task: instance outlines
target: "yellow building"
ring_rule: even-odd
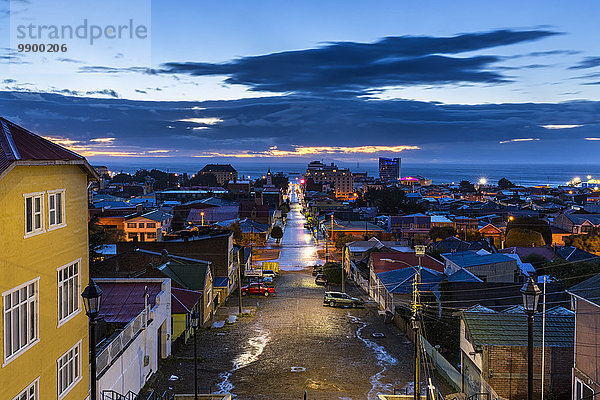
[[[83,400],[89,396],[88,321],[80,295],[88,280],[87,188],[89,179],[96,179],[97,175],[84,158],[44,139],[0,117],[0,220],[2,227],[0,238],[0,287],[2,311],[0,315],[0,336],[2,344],[0,351],[0,399],[36,400],[40,399]]]

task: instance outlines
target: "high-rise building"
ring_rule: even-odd
[[[3,224],[0,266],[0,284],[2,319],[0,326],[1,350],[0,391],[2,399],[44,399],[83,400],[89,397],[89,356],[88,321],[81,296],[83,289],[88,283],[88,182],[99,179],[97,174],[84,158],[0,117],[0,203],[0,220]]]
[[[344,199],[348,199],[352,197],[354,193],[353,176],[350,170],[339,168],[334,164],[326,165],[318,161],[314,161],[309,164],[305,175],[305,179],[310,178],[315,183],[329,184],[333,189],[337,198]]]
[[[382,182],[394,182],[400,180],[401,158],[387,158],[379,157],[379,177]]]

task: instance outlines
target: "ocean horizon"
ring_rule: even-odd
[[[401,177],[418,175],[431,179],[434,184],[449,184],[465,180],[476,183],[485,178],[489,184],[494,184],[502,178],[506,178],[518,185],[526,186],[547,185],[554,187],[565,184],[577,176],[584,181],[590,176],[595,179],[600,179],[600,164],[561,165],[553,164],[483,164],[435,163],[408,163],[402,163],[401,170]],[[95,162],[91,160],[92,165],[106,165],[111,172],[125,172],[133,174],[140,169],[157,169],[170,172],[194,174],[210,161],[192,162],[175,162],[159,158],[151,161],[143,160],[136,162]],[[307,162],[266,162],[262,161],[250,162],[246,160],[240,162],[230,162],[237,171],[241,179],[256,179],[264,175],[270,169],[272,173],[282,172],[288,174],[301,174],[306,171]],[[378,162],[367,162],[355,163],[335,162],[340,168],[348,168],[353,172],[366,172],[369,176],[378,177]]]

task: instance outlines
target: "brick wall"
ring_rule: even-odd
[[[500,396],[512,399],[525,399],[527,395],[527,347],[507,346],[486,346],[484,352],[484,377]],[[573,348],[545,348],[545,389],[546,397],[552,393],[559,396],[555,398],[569,398],[571,390],[571,373],[573,354]],[[541,388],[541,347],[534,347],[534,398],[540,398]]]

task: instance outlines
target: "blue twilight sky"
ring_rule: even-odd
[[[574,6],[559,2],[403,1],[147,1],[1,0],[0,5],[0,109],[4,117],[86,155],[92,162],[118,162],[154,159],[160,166],[184,161],[232,161],[259,158],[271,161],[321,159],[343,161],[368,161],[380,156],[401,156],[405,161],[424,162],[504,163],[597,163],[600,143],[600,82],[599,1],[578,1]],[[84,23],[96,26],[104,34],[91,43],[92,27],[85,38],[51,37],[49,25],[78,27]],[[65,52],[18,52],[20,44],[67,44]],[[121,25],[128,25],[123,38],[107,38]],[[144,26],[140,37],[126,36],[138,26]]]

